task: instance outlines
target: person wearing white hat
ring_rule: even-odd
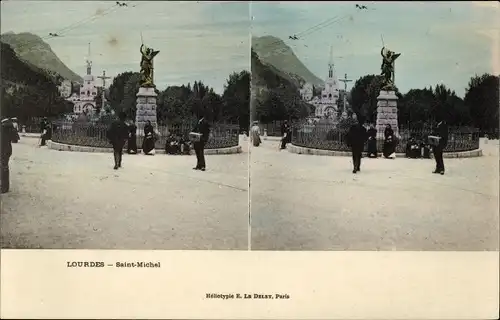
[[[20,139],[19,134],[18,125],[18,121],[17,117],[12,117],[14,118],[10,118],[10,120],[12,123],[14,131],[13,133],[14,135],[12,143],[18,143],[19,139]]]

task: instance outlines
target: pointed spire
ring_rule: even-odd
[[[331,45],[330,50],[330,57],[328,66],[329,68],[329,73],[328,77],[330,78],[333,78],[333,70],[334,66],[333,59],[333,45]]]
[[[87,75],[91,75],[92,73],[92,69],[91,71],[92,66],[92,62],[90,57],[91,53],[90,48],[90,41],[88,44],[88,53],[86,61],[87,67]]]

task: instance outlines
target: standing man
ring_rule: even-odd
[[[1,122],[1,170],[0,174],[1,186],[1,194],[9,192],[10,186],[10,182],[9,161],[12,154],[12,141],[14,137],[14,127],[12,123],[9,119],[3,119]]]
[[[439,138],[438,143],[433,145],[433,152],[436,163],[436,167],[433,173],[438,174],[444,175],[445,171],[444,163],[443,158],[443,152],[447,145],[448,139],[448,126],[445,120],[443,115],[438,115],[438,123],[433,134]]]
[[[364,119],[360,116],[353,115],[353,119],[357,122],[351,126],[348,133],[347,138],[347,142],[349,147],[351,148],[353,164],[353,172],[354,174],[360,171],[361,161],[363,149],[364,149],[364,145],[367,139],[367,132],[363,125]]]
[[[49,126],[48,119],[45,117],[44,117],[41,122],[40,126],[41,134],[41,141],[40,146],[45,146],[48,134]]]
[[[13,128],[13,138],[12,142],[17,144],[20,139],[19,134],[19,129],[17,117],[14,117],[9,120],[12,122]]]
[[[371,123],[370,127],[367,132],[368,140],[368,150],[367,154],[369,158],[376,158],[378,157],[377,150],[377,131],[374,125],[372,124]]]
[[[291,128],[287,120],[285,120],[281,128],[282,139],[281,142],[281,149],[285,149],[286,148],[286,144],[291,142]]]
[[[113,122],[108,130],[107,135],[108,140],[109,140],[113,147],[114,157],[114,164],[115,162],[114,171],[121,167],[123,150],[125,143],[129,136],[129,129],[125,121],[126,117],[126,113],[122,111],[119,114],[119,119]]]
[[[206,171],[206,165],[204,155],[204,151],[205,145],[209,138],[210,126],[203,115],[200,115],[197,123],[193,130],[193,132],[201,134],[200,140],[193,143],[193,145],[197,159],[197,165],[192,170],[197,170]]]

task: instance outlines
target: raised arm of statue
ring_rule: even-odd
[[[141,44],[140,49],[140,53],[144,55],[145,54],[144,51],[144,44]]]

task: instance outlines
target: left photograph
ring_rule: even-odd
[[[2,249],[86,249],[247,250],[249,229],[248,192],[248,138],[250,86],[250,19],[248,3],[182,2],[9,1],[2,3],[1,20],[1,213],[0,217],[1,245]]]

